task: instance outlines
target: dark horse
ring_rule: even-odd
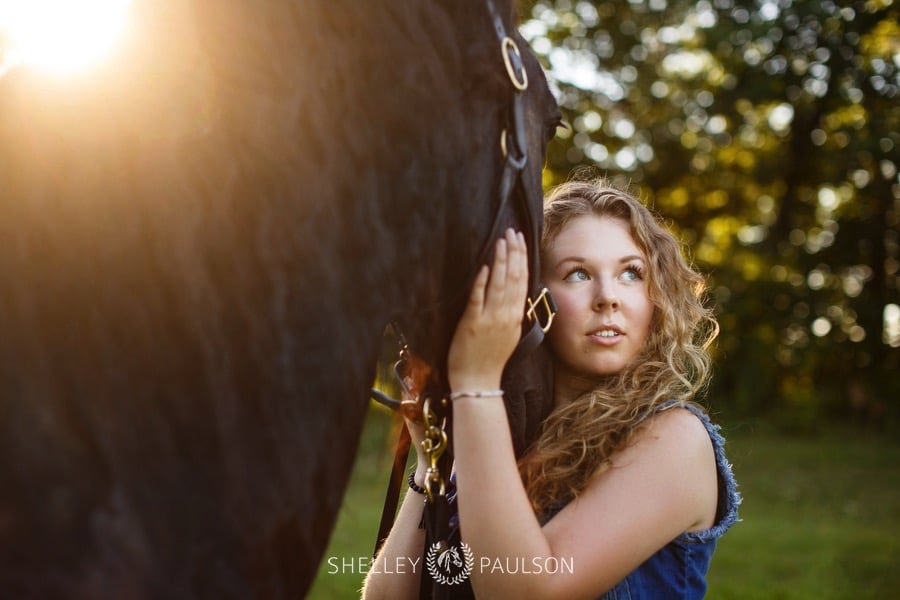
[[[196,0],[189,2],[135,2],[130,40],[116,59],[82,78],[56,79],[19,69],[0,77],[0,596],[4,598],[300,598],[306,593],[329,536],[354,456],[385,323],[400,317],[412,348],[439,372],[470,278],[494,217],[501,160],[498,141],[512,92],[485,3],[453,0],[336,0],[304,1]],[[529,162],[520,185],[540,197],[541,154],[558,115],[537,62],[515,32],[512,2],[494,2],[522,51],[530,85],[523,95]],[[501,224],[518,224],[522,211],[509,210]]]

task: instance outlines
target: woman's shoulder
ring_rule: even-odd
[[[696,485],[698,481],[711,481],[714,494],[716,465],[714,448],[706,426],[692,411],[674,407],[667,410],[656,412],[644,419],[634,431],[628,444],[613,455],[610,462],[613,470],[625,470],[638,469],[648,481],[666,487],[685,488],[683,492],[692,496],[703,491]]]
[[[691,515],[681,531],[705,528],[713,524],[715,520],[717,492],[717,464],[714,445],[703,420],[692,410],[674,405],[668,409],[655,412],[648,417],[634,433],[631,443],[618,455],[613,457],[613,467],[639,466],[643,477],[657,489],[666,489],[665,497],[674,505],[682,507],[681,516]]]
[[[719,425],[713,422],[704,408],[695,403],[676,400],[671,400],[662,403],[653,408],[648,414],[635,428],[635,438],[645,435],[664,435],[671,439],[677,439],[684,443],[692,443],[697,445],[692,446],[695,450],[712,448],[715,453],[719,454],[724,444]]]
[[[710,421],[703,410],[693,404],[675,403],[666,403],[655,410],[635,429],[633,445],[640,445],[649,441],[672,447],[681,456],[701,454],[712,457],[713,446],[711,438]]]
[[[656,435],[665,436],[672,441],[679,440],[706,455],[711,456],[715,474],[716,504],[715,516],[710,529],[701,528],[683,534],[686,541],[701,542],[720,537],[730,526],[739,521],[738,508],[742,500],[731,464],[726,457],[725,448],[725,440],[721,433],[721,427],[712,420],[704,409],[697,404],[672,401],[660,406],[647,421],[649,431],[656,431]],[[707,458],[703,462],[709,463],[711,459]]]

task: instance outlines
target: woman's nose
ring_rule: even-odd
[[[614,281],[608,278],[601,277],[596,280],[596,285],[594,302],[594,306],[596,310],[608,308],[619,309],[620,300],[616,291]]]

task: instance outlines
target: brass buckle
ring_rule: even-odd
[[[514,40],[507,36],[501,41],[501,51],[506,69],[509,77],[515,88],[520,91],[524,91],[528,85],[528,80],[520,52]],[[514,55],[516,66],[512,65]],[[519,73],[515,68],[519,67]]]
[[[532,301],[531,298],[527,298],[528,307],[526,311],[526,315],[532,322],[537,321],[543,332],[547,333],[551,326],[557,311],[557,307],[550,291],[547,287],[543,287],[536,300]],[[541,321],[541,316],[545,316],[545,321]],[[541,310],[542,315],[538,314]]]

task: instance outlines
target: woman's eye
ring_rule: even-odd
[[[639,266],[635,265],[631,265],[624,270],[622,276],[623,279],[630,282],[640,281],[643,280],[643,270]]]
[[[590,278],[587,273],[584,269],[580,268],[576,268],[567,274],[563,281],[569,281],[573,282],[580,281],[586,281]]]

